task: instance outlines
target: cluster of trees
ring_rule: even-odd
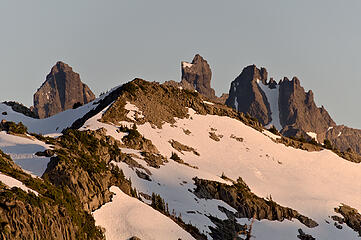
[[[13,122],[9,121],[7,121],[3,120],[0,124],[0,130],[5,131],[9,133],[20,134],[26,134],[27,132],[27,127],[22,124],[24,123],[20,122],[17,124]]]

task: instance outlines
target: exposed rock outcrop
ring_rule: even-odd
[[[271,113],[270,106],[265,94],[258,85],[257,80],[261,81],[262,83],[266,84],[268,74],[265,68],[258,69],[254,64],[243,69],[241,73],[231,84],[229,92],[229,96],[225,104],[241,112],[250,114],[253,117],[257,118],[263,125],[267,125],[271,120]]]
[[[343,218],[337,216],[335,217],[340,220],[339,221],[340,224],[345,223],[352,229],[357,232],[361,238],[361,214],[355,209],[349,206],[345,205],[342,205],[337,208],[334,209],[336,213],[342,214]]]
[[[81,82],[79,74],[74,72],[70,66],[62,62],[57,62],[55,66],[53,66],[49,74],[47,75],[46,80],[34,95],[34,110],[37,115],[41,118],[49,117],[64,110],[71,109],[74,105],[79,103],[84,104],[89,102],[95,99],[95,96],[92,92],[87,85]]]
[[[319,135],[318,136],[319,141],[323,142],[324,139],[329,139],[332,144],[332,145],[337,147],[339,150],[344,151],[349,151],[350,149],[355,152],[359,154],[361,154],[361,130],[359,129],[354,129],[343,125],[339,125],[328,129],[328,130],[324,132]]]
[[[116,167],[109,164],[111,160],[118,161],[122,161],[126,155],[120,152],[118,143],[113,138],[104,136],[104,131],[101,129],[96,131],[84,131],[68,130],[64,131],[62,136],[54,140],[56,157],[52,157],[44,174],[43,177],[47,179],[58,188],[66,187],[80,202],[84,210],[90,213],[102,205],[111,200],[112,193],[108,190],[112,186],[117,186],[125,193],[131,195],[132,191],[130,184],[125,178],[122,172]]]
[[[318,226],[318,223],[290,208],[281,206],[272,200],[273,199],[267,200],[261,198],[252,193],[248,186],[247,186],[240,177],[233,185],[228,185],[223,183],[202,179],[194,178],[196,188],[193,193],[199,198],[212,199],[218,199],[224,201],[232,207],[237,210],[236,217],[241,218],[246,218],[250,219],[254,217],[259,220],[264,219],[282,221],[286,219],[290,220],[294,218],[298,219],[301,223],[310,228]]]
[[[315,239],[312,235],[304,233],[302,229],[298,229],[299,235],[297,235],[298,238],[302,240],[315,240]]]
[[[197,53],[193,59],[192,63],[185,62],[181,62],[182,79],[181,83],[185,88],[192,89],[192,88],[196,90],[200,93],[211,99],[215,97],[215,91],[211,87],[211,81],[212,73],[209,65],[205,59],[198,54]]]

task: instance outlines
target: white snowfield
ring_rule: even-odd
[[[175,239],[189,240],[194,239],[191,235],[180,227],[169,218],[140,201],[125,194],[117,187],[111,187],[110,190],[115,193],[111,202],[104,205],[93,213],[97,225],[106,226],[115,226],[113,227],[107,227],[105,234],[107,240],[128,239],[134,236],[141,238],[139,239],[156,240],[164,240]]]
[[[333,220],[328,216],[337,215],[333,209],[344,203],[361,211],[361,181],[354,181],[361,178],[361,165],[344,160],[328,150],[323,150],[319,152],[309,152],[297,149],[273,142],[268,136],[234,119],[217,116],[195,114],[194,110],[189,109],[190,119],[178,119],[174,125],[164,124],[161,129],[153,129],[149,123],[138,125],[138,130],[145,138],[150,139],[162,154],[169,158],[172,152],[176,152],[182,160],[199,169],[183,165],[170,160],[158,169],[147,167],[146,163],[139,156],[133,158],[152,172],[151,181],[147,181],[138,177],[135,173],[135,169],[131,169],[124,163],[116,163],[132,181],[133,186],[140,192],[150,195],[154,192],[160,194],[168,204],[170,212],[174,211],[182,216],[184,222],[193,224],[211,239],[209,226],[215,226],[206,215],[216,216],[221,219],[226,219],[225,214],[218,210],[218,205],[223,206],[230,210],[236,211],[222,201],[199,199],[191,192],[195,187],[192,178],[196,177],[225,182],[219,177],[223,173],[228,177],[235,180],[240,176],[248,184],[253,192],[259,196],[266,198],[271,196],[273,200],[283,206],[290,207],[311,218],[317,222],[319,226],[311,229],[306,227],[297,220],[279,222],[263,220],[255,222],[252,234],[259,240],[297,239],[298,228],[318,239],[336,240],[341,239],[357,239],[358,234],[344,224],[342,230],[335,228]],[[168,141],[172,139],[196,149],[200,156],[187,152],[181,153],[172,148]],[[212,129],[217,129],[215,133],[222,136],[219,142],[213,140],[208,136]],[[104,223],[100,225],[109,229],[119,228],[116,224]],[[231,136],[242,137],[244,141],[238,141]],[[182,131],[188,129],[192,133],[187,135]],[[239,222],[248,222],[248,219],[238,219]],[[96,222],[101,221],[95,216]]]
[[[31,192],[38,196],[38,192],[35,191],[25,186],[23,183],[16,179],[6,175],[0,172],[0,182],[4,183],[6,185],[10,188],[15,187],[17,187],[28,193]]]
[[[45,171],[47,167],[48,162],[50,161],[50,157],[39,157],[34,154],[39,151],[43,151],[50,148],[50,146],[38,140],[24,137],[16,136],[9,134],[1,130],[0,135],[0,149],[11,157],[14,162],[27,172],[31,174],[36,176],[41,177]]]

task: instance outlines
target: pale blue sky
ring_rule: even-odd
[[[61,60],[71,65],[96,95],[113,87],[138,77],[153,81],[180,80],[180,64],[182,60],[190,61],[197,52],[208,60],[213,72],[212,84],[218,95],[229,90],[230,82],[249,64],[266,67],[270,75],[277,80],[284,76],[298,76],[306,90],[312,89],[318,105],[324,105],[336,122],[361,129],[360,93],[361,86],[361,0],[325,0],[321,1],[291,0],[236,1],[188,0],[177,1],[165,0],[94,1],[68,0],[59,1],[41,0],[24,1],[4,0],[0,4],[0,101],[9,100],[16,100],[28,106],[32,105],[32,95],[43,82],[52,65]]]

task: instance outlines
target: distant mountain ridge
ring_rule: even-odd
[[[285,77],[278,83],[271,78],[268,81],[268,71],[264,68],[257,68],[254,64],[244,68],[241,73],[231,84],[228,98],[225,103],[232,108],[256,118],[265,126],[274,126],[284,135],[290,137],[300,137],[308,139],[314,138],[319,142],[323,143],[325,139],[329,140],[332,144],[342,151],[350,150],[361,154],[361,130],[344,127],[338,127],[324,107],[317,107],[314,100],[313,92],[310,89],[307,93],[302,86],[299,79],[293,76],[292,81]],[[336,129],[342,129],[336,134],[331,134]],[[342,136],[341,130],[348,134]]]

